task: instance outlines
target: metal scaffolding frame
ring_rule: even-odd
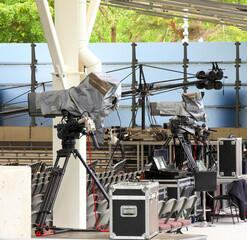
[[[101,3],[103,5],[127,9],[136,11],[137,13],[144,14],[166,18],[171,19],[178,18],[182,18],[201,21],[205,22],[209,22],[217,24],[233,26],[237,27],[243,30],[247,30],[247,5],[240,4],[236,4],[221,2],[210,0],[156,0],[152,1],[146,0],[102,0]]]

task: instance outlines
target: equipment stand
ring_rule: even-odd
[[[165,143],[162,148],[167,148],[169,143],[173,138],[177,137],[180,143],[183,148],[188,159],[188,164],[192,171],[193,172],[199,171],[198,170],[198,168],[192,154],[191,149],[191,145],[189,141],[186,141],[182,133],[179,132],[175,134],[172,133],[167,139]]]
[[[203,196],[203,220],[200,224],[193,226],[196,227],[204,228],[209,227],[214,227],[214,225],[210,224],[207,223],[206,218],[206,191],[204,191],[202,192]]]
[[[80,154],[75,148],[75,139],[71,138],[72,139],[66,139],[62,141],[63,148],[57,151],[57,157],[52,171],[50,180],[38,215],[36,222],[36,236],[42,236],[44,227],[47,231],[49,228],[45,225],[47,214],[49,214],[52,212],[55,202],[60,186],[68,164],[69,159],[72,153],[75,158],[78,157],[79,159],[87,170],[90,175],[98,186],[105,198],[109,203],[109,197],[91,169],[87,165]],[[62,168],[59,167],[59,163],[61,158],[65,158],[64,163]]]

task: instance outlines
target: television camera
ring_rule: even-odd
[[[29,93],[28,97],[29,115],[33,117],[40,117],[53,118],[61,116],[63,117],[64,111],[66,111],[75,118],[81,118],[90,117],[95,124],[95,135],[99,143],[103,143],[104,137],[104,119],[117,108],[120,100],[121,92],[121,86],[119,82],[106,73],[98,72],[96,73],[91,73],[77,86],[66,90],[52,91],[37,93]]]
[[[164,129],[168,129],[174,134],[178,133],[180,131],[183,133],[188,133],[193,136],[199,140],[200,140],[203,142],[208,139],[209,135],[210,137],[211,132],[216,132],[216,130],[208,127],[204,124],[200,125],[198,125],[197,121],[189,117],[181,116],[174,116],[173,118],[169,119],[169,122],[163,124]]]
[[[194,173],[199,171],[198,167],[196,163],[192,154],[191,145],[188,135],[188,133],[200,141],[204,142],[209,136],[211,131],[215,130],[207,128],[205,124],[201,126],[197,124],[200,121],[206,122],[208,119],[207,115],[204,109],[203,99],[204,93],[199,91],[194,93],[188,94],[183,93],[182,96],[183,102],[161,102],[151,103],[151,115],[168,116],[173,116],[169,121],[169,122],[164,124],[164,129],[170,129],[171,133],[162,148],[167,148],[171,140],[177,138],[185,153],[187,157],[188,161],[188,168]]]
[[[111,112],[117,108],[121,93],[121,87],[119,82],[105,73],[91,73],[76,87],[65,90],[37,93],[30,93],[28,97],[29,111],[29,116],[39,116],[53,118],[59,116],[63,117],[62,118],[61,122],[55,126],[58,138],[62,140],[62,149],[58,150],[56,160],[53,167],[46,193],[36,220],[36,236],[42,236],[45,228],[47,230],[46,222],[47,214],[51,213],[64,175],[71,155],[79,159],[86,169],[89,174],[97,185],[108,202],[109,202],[109,198],[106,192],[91,169],[86,163],[77,149],[75,149],[75,145],[76,139],[79,139],[81,135],[90,135],[96,148],[99,148],[98,141],[101,142],[104,140],[104,120]],[[61,158],[65,160],[61,162]]]

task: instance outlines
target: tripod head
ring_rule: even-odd
[[[82,117],[84,118],[74,116],[67,111],[66,110],[62,110],[63,117],[60,123],[55,126],[56,129],[57,127],[57,134],[58,138],[62,140],[62,147],[65,148],[69,148],[74,149],[75,147],[75,140],[80,138],[81,134],[84,135],[90,135],[96,148],[100,148],[99,147],[97,140],[95,136],[95,132],[96,130],[95,125],[93,121],[89,115],[89,113],[87,117]]]
[[[164,123],[164,129],[170,129],[171,133],[176,136],[179,133],[183,133],[181,134],[187,133],[198,139],[202,141],[202,142],[208,139],[212,131],[213,132],[217,132],[217,130],[209,128],[205,124],[199,125],[198,124],[196,120],[190,117],[180,116],[174,116],[173,118],[169,119],[169,121],[168,123]]]
[[[193,118],[182,116],[174,116],[173,118],[169,119],[169,121],[168,123],[164,123],[164,129],[170,129],[172,134],[177,135],[177,133],[188,133],[192,135],[196,134],[195,133],[195,129],[197,125],[197,123]]]

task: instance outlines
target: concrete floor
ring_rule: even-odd
[[[198,223],[193,224],[189,227],[188,231],[184,230],[183,233],[207,235],[208,236],[207,240],[246,240],[247,238],[247,222],[243,222],[241,219],[239,223],[233,224],[231,218],[222,218],[224,219],[219,219],[219,222],[216,222],[212,225],[215,227],[211,227],[201,228],[195,227],[192,225],[198,225]]]
[[[242,221],[238,222],[234,225],[232,222],[231,218],[224,218],[219,220],[219,222],[215,222],[213,227],[208,227],[202,228],[194,227],[199,224],[198,222],[192,225],[188,228],[188,232],[185,228],[181,231],[185,234],[171,234],[163,233],[165,234],[160,234],[153,238],[155,240],[163,239],[170,240],[207,240],[247,240],[247,222]],[[109,233],[95,233],[70,232],[66,233],[42,237],[42,240],[57,239],[88,239],[94,240],[98,239],[109,239]],[[39,237],[33,236],[32,239],[35,240]]]
[[[97,233],[73,232],[67,232],[69,233],[64,233],[55,235],[45,236],[47,237],[42,237],[42,240],[46,240],[55,239],[59,240],[70,239],[75,239],[94,240],[109,239],[109,233],[101,232],[102,233]],[[156,240],[207,240],[207,237],[205,236],[200,235],[182,234],[175,234],[161,233],[151,239]],[[36,239],[36,240],[40,237],[34,237],[32,238],[33,240]]]

